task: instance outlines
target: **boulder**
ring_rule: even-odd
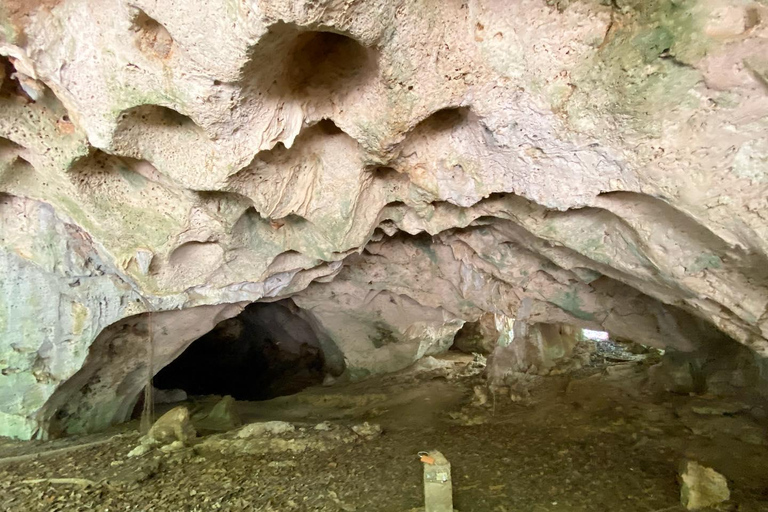
[[[151,440],[159,444],[169,444],[178,441],[186,444],[196,437],[196,431],[190,420],[190,414],[188,408],[184,406],[179,406],[172,409],[159,418],[152,426],[147,436]]]
[[[242,421],[238,413],[235,399],[231,396],[227,395],[217,402],[209,412],[196,422],[197,427],[202,430],[223,431],[232,430],[242,425]]]
[[[680,475],[681,487],[681,503],[689,510],[696,510],[715,505],[728,500],[730,496],[728,485],[725,477],[712,469],[693,461],[686,461],[683,465]]]

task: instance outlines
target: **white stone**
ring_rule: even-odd
[[[261,436],[266,434],[275,435],[292,432],[296,430],[294,425],[283,421],[270,421],[266,422],[249,424],[243,427],[238,431],[237,436],[239,438],[245,438]]]

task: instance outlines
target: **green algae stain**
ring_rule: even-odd
[[[665,52],[670,50],[674,43],[674,35],[665,27],[657,27],[653,29],[639,33],[630,40],[630,45],[632,45],[641,56],[643,61],[647,64],[652,62]]]
[[[577,249],[578,251],[591,259],[598,262],[608,264],[611,260],[605,253],[605,246],[602,235],[598,237],[592,237],[585,240],[581,243]]]
[[[559,294],[549,301],[567,312],[580,319],[587,320],[594,320],[594,315],[582,309],[583,302],[575,290],[569,290]]]
[[[574,129],[588,129],[592,125],[590,118],[597,113],[618,116],[628,128],[647,135],[661,136],[661,118],[678,108],[696,107],[699,100],[692,92],[693,87],[702,80],[701,75],[692,65],[705,56],[714,43],[703,32],[705,11],[696,0],[670,1],[657,0],[648,2],[639,0],[626,7],[627,14],[621,16],[615,25],[620,27],[609,34],[599,50],[574,70],[572,83],[577,87],[564,109]],[[560,98],[551,98],[552,105],[557,105]]]
[[[350,381],[355,382],[365,379],[369,377],[374,373],[372,371],[366,368],[362,367],[351,367],[347,366],[346,373]]]
[[[686,268],[686,273],[690,274],[694,274],[706,269],[718,269],[722,267],[722,261],[720,257],[712,253],[707,252],[703,252],[695,259],[693,263]]]
[[[140,174],[136,172],[124,165],[118,165],[117,169],[122,178],[129,184],[134,188],[139,189],[143,188],[147,185],[148,181]]]
[[[380,348],[384,346],[397,343],[399,340],[394,334],[391,328],[384,322],[380,321],[376,321],[373,325],[374,332],[370,337],[370,339],[375,348]]]
[[[424,237],[418,237],[413,240],[413,245],[425,253],[429,259],[433,264],[438,264],[438,258],[436,253],[433,248],[430,240]]]

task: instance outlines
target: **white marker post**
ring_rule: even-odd
[[[420,459],[423,464],[424,471],[423,475],[424,483],[425,505],[425,512],[453,512],[451,470],[450,464],[440,451],[432,451],[430,452],[419,452]]]

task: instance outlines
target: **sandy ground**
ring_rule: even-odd
[[[471,358],[453,355],[445,368],[406,372],[356,384],[317,388],[266,402],[237,404],[245,421],[285,420],[296,425],[297,431],[268,435],[256,445],[233,442],[233,434],[203,437],[192,446],[169,454],[155,450],[140,457],[126,457],[139,441],[136,421],[101,434],[46,442],[23,443],[5,440],[0,446],[0,481],[3,511],[303,511],[414,511],[423,505],[422,468],[416,454],[422,450],[440,449],[452,464],[455,508],[461,512],[628,511],[660,512],[684,510],[679,503],[678,466],[683,459],[694,459],[727,476],[733,499],[713,510],[768,512],[768,451],[764,407],[753,397],[728,398],[657,395],[646,391],[647,363],[631,362],[542,379],[525,402],[512,402],[508,397],[476,397],[475,386],[485,387],[481,376],[468,370]],[[381,425],[383,434],[370,438],[355,435],[348,427],[365,421]],[[314,424],[330,421],[331,431],[315,431]]]

